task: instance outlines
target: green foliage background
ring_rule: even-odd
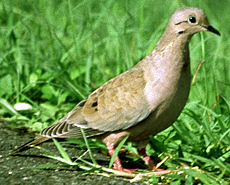
[[[41,0],[37,1],[21,0],[1,0],[0,6],[0,119],[9,121],[12,127],[25,127],[34,131],[39,131],[43,128],[55,122],[67,113],[82,99],[95,89],[113,77],[127,70],[152,51],[163,32],[171,15],[176,9],[186,6],[195,6],[204,10],[208,16],[211,25],[220,31],[221,37],[208,32],[194,35],[190,44],[191,66],[193,81],[188,103],[177,122],[171,127],[157,136],[149,147],[149,153],[153,155],[164,152],[174,156],[173,160],[178,159],[188,163],[191,167],[197,165],[206,172],[211,174],[213,178],[217,178],[218,183],[229,180],[230,169],[229,156],[230,137],[229,133],[230,99],[229,46],[230,42],[229,37],[230,30],[229,23],[229,0],[223,1],[202,0],[196,1],[189,1],[123,0],[61,0],[53,1]],[[31,105],[30,109],[22,111],[16,110],[14,106],[21,102]],[[198,71],[198,63],[203,63]],[[176,165],[171,161],[168,166]]]

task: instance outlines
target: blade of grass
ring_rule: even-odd
[[[50,158],[64,163],[70,165],[77,165],[77,163],[73,163],[72,161],[66,160],[66,159],[59,156],[49,155],[50,154],[45,154],[45,156]]]
[[[109,164],[109,168],[112,168],[112,166],[116,157],[118,156],[119,151],[124,144],[128,138],[128,136],[126,136],[119,144],[116,148],[112,156]]]
[[[205,173],[200,170],[194,169],[183,169],[184,172],[188,175],[192,176],[192,177],[200,179],[204,184],[208,185],[213,184],[217,184],[216,180],[211,177],[206,173]]]
[[[67,153],[59,142],[54,138],[52,138],[53,141],[57,148],[64,160],[68,162],[68,163],[72,163],[72,161]]]
[[[0,105],[8,110],[9,113],[13,116],[19,116],[20,115],[10,104],[6,99],[0,99]]]
[[[95,159],[94,158],[90,148],[89,145],[88,141],[83,129],[81,128],[80,128],[83,138],[85,142],[87,148],[89,152],[90,157],[93,163],[93,164],[98,165]]]

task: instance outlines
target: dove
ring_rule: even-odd
[[[151,158],[145,153],[145,147],[149,141],[149,137],[153,136],[169,127],[175,122],[182,111],[187,101],[190,89],[191,74],[190,69],[189,42],[194,34],[198,32],[208,31],[221,35],[216,29],[210,25],[206,15],[201,9],[194,7],[186,7],[177,10],[171,17],[167,26],[162,36],[151,53],[130,69],[110,80],[90,94],[90,95],[80,102],[65,116],[56,123],[42,130],[40,134],[31,141],[20,147],[15,149],[17,153],[40,144],[53,138],[83,138],[81,129],[83,129],[87,138],[95,138],[101,140],[106,144],[110,156],[112,156],[117,146],[122,140],[128,136],[128,141],[137,142],[139,154],[143,156],[143,159],[150,169],[154,170],[155,166]],[[133,170],[124,168],[118,155],[114,162],[114,169],[121,171],[131,172]]]

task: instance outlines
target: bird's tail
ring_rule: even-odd
[[[40,145],[42,143],[48,141],[46,140],[50,140],[50,139],[49,137],[39,136],[41,135],[38,136],[32,140],[19,147],[15,149],[11,152],[10,151],[10,155],[20,152],[27,150],[33,147],[34,146]]]

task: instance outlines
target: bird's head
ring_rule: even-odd
[[[209,31],[214,33],[218,35],[220,35],[219,31],[218,31],[210,25],[206,15],[201,9],[193,7],[187,7],[179,9],[172,15],[172,16],[169,22],[168,26],[173,33],[174,34],[180,35],[185,34],[189,35],[190,37],[196,33],[198,32],[205,31]]]

